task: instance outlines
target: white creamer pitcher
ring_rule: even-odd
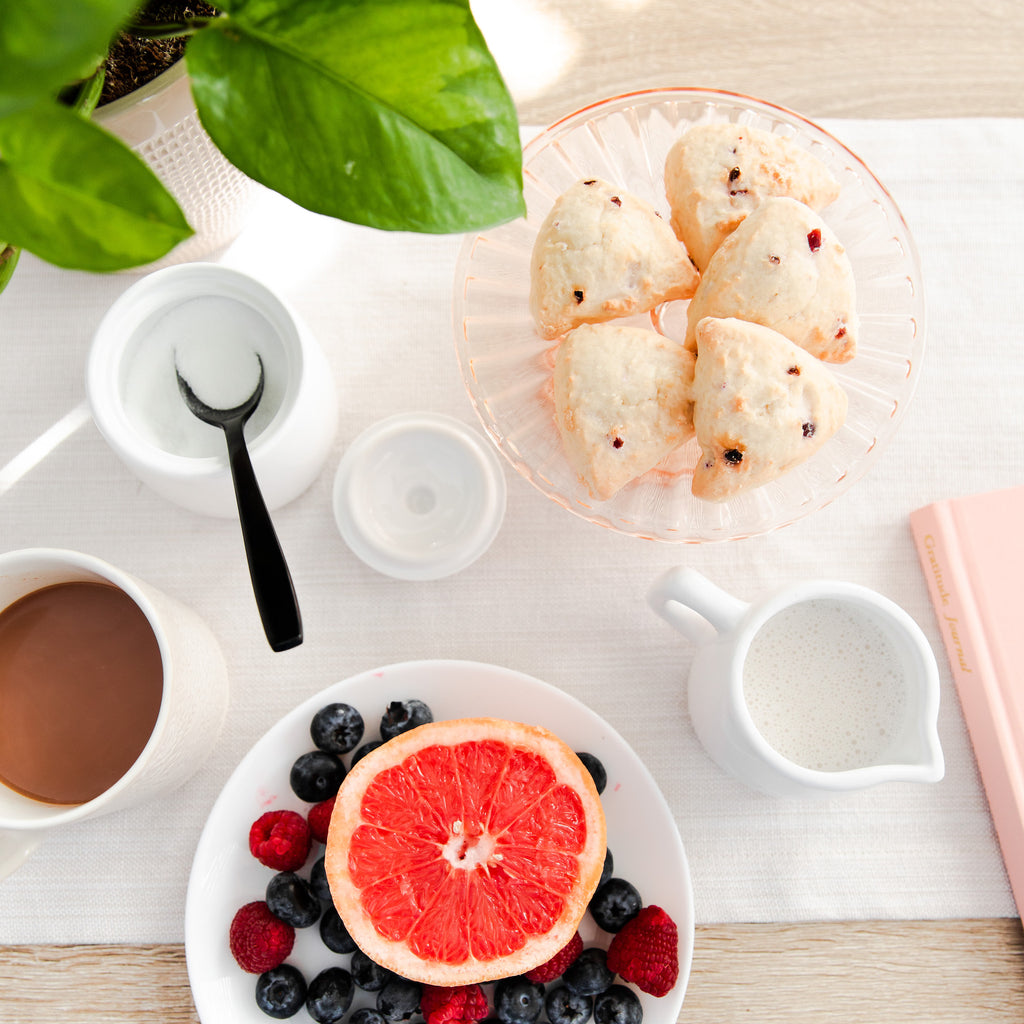
[[[936,726],[939,702],[939,677],[934,653],[920,628],[902,608],[871,589],[841,581],[806,581],[788,586],[752,604],[735,598],[692,569],[676,567],[659,576],[646,595],[651,608],[697,646],[688,681],[688,707],[696,733],[712,758],[724,769],[755,789],[778,796],[827,795],[893,781],[937,782],[945,772]]]

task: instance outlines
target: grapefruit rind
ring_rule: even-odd
[[[486,718],[432,722],[394,738],[362,758],[346,777],[335,801],[324,862],[333,900],[352,938],[372,960],[410,980],[446,987],[489,981],[525,973],[550,959],[573,937],[599,880],[606,852],[605,821],[600,799],[589,772],[569,746],[542,727]]]

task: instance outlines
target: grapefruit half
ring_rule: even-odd
[[[474,718],[428,723],[392,739],[361,759],[346,777],[337,796],[328,834],[325,866],[333,900],[352,938],[372,960],[408,979],[446,988],[521,974],[547,961],[572,938],[599,880],[606,851],[605,819],[598,794],[587,768],[562,740],[542,728],[495,719]]]

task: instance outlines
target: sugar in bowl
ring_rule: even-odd
[[[163,497],[196,512],[225,518],[237,514],[234,492],[221,430],[195,419],[180,397],[175,370],[175,347],[180,341],[227,340],[250,347],[259,357],[265,372],[264,394],[245,430],[250,456],[268,508],[277,509],[300,495],[318,475],[329,452],[337,428],[337,399],[327,359],[311,333],[285,301],[257,280],[232,268],[210,263],[188,263],[153,272],[132,285],[111,306],[96,331],[87,363],[86,388],[94,421],[111,448],[140,479]],[[229,362],[213,369],[228,378],[233,371]]]

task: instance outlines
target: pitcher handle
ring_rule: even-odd
[[[708,642],[721,632],[728,632],[738,624],[750,606],[729,594],[700,573],[690,568],[679,566],[668,570],[655,580],[647,594],[647,602],[654,611],[673,627],[697,645]]]

